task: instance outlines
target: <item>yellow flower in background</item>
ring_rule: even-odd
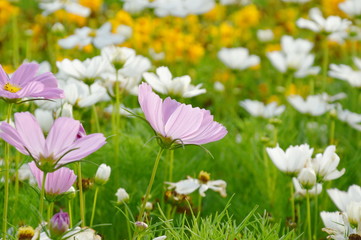
[[[346,1],[344,0],[322,0],[322,7],[323,11],[326,16],[336,15],[342,17],[347,17],[347,15],[342,11],[338,8],[339,3]]]
[[[80,0],[79,3],[84,6],[90,8],[92,12],[96,12],[100,10],[103,3],[103,0]]]
[[[55,12],[54,13],[54,18],[57,19],[57,21],[65,23],[73,23],[80,27],[85,25],[87,21],[87,18],[83,17],[80,16],[75,14],[69,13],[64,10],[59,10]],[[50,17],[48,18],[53,18],[53,17],[48,16]]]
[[[279,44],[268,44],[266,47],[265,52],[280,51],[281,49],[281,45]]]
[[[0,0],[0,26],[2,26],[6,24],[13,16],[17,16],[19,13],[19,8],[16,7],[10,4],[8,0]]]
[[[195,63],[199,61],[204,55],[205,51],[202,45],[198,44],[193,44],[195,45],[191,45],[187,50],[188,54],[188,56],[187,56],[190,61]]]
[[[232,19],[236,26],[240,27],[241,28],[245,28],[257,26],[259,24],[261,17],[261,12],[257,9],[256,5],[252,4],[246,6],[240,10],[235,12],[236,13],[232,14]]]
[[[224,5],[216,4],[216,5],[213,9],[208,12],[202,15],[206,18],[204,19],[206,19],[210,21],[220,21],[224,19],[225,17],[226,11],[226,7]]]
[[[133,19],[129,13],[123,10],[119,10],[116,14],[115,18],[110,20],[110,23],[111,21],[113,25],[119,25],[124,24],[122,25],[132,26],[133,24]]]

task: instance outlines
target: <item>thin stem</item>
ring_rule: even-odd
[[[202,197],[199,193],[198,200],[198,209],[197,207],[198,211],[199,216],[200,215],[202,210]]]
[[[68,201],[68,206],[69,222],[69,228],[71,229],[73,225],[72,222],[73,224],[72,208],[72,201],[74,200],[70,199]]]
[[[263,149],[263,156],[265,172],[266,180],[266,186],[267,196],[270,200],[271,195],[270,192],[271,191],[270,186],[271,188],[270,184],[270,180],[269,167],[267,154],[265,146]]]
[[[79,196],[80,209],[81,225],[83,227],[85,227],[85,214],[84,197],[82,185],[82,179],[81,164],[82,163],[78,162],[78,178]]]
[[[332,117],[330,125],[330,137],[329,142],[330,140],[330,145],[333,145],[335,141],[334,142],[335,127],[335,121],[334,117]]]
[[[10,177],[9,173],[10,169],[10,146],[6,141],[5,143],[5,149],[4,154],[5,152],[4,161],[4,171],[5,175],[4,190],[4,205],[2,231],[3,239],[5,240],[7,237],[7,228],[8,214],[9,194],[9,187]],[[10,121],[13,105],[14,104],[8,104],[7,114],[6,118],[6,122],[9,123]]]
[[[310,203],[310,199],[308,189],[306,193],[306,197],[307,213],[307,219],[308,235],[308,239],[312,240],[311,225],[311,218]]]
[[[323,53],[322,66],[322,70],[323,86],[323,90],[325,91],[327,83],[327,79],[328,67],[329,56],[328,41],[327,36],[325,36],[323,42]]]
[[[92,211],[90,223],[90,226],[94,225],[93,224],[94,217],[95,213],[97,198],[99,189],[99,187],[96,187],[94,197]]]
[[[129,218],[129,211],[127,206],[125,206],[125,213],[127,225],[126,223],[127,227],[127,229],[129,240],[130,240],[132,239],[131,230]]]
[[[92,107],[95,123],[96,128],[96,132],[100,133],[98,132],[100,132],[100,127],[98,113],[95,105],[92,106]]]
[[[319,217],[318,208],[318,197],[317,190],[318,192],[317,185],[316,183],[315,188],[315,193],[316,191],[315,200],[315,217],[314,222],[315,220],[314,225],[315,229],[314,230],[314,239],[317,239],[318,225],[318,215]]]
[[[54,202],[51,202],[48,206],[48,223],[50,223],[51,218],[53,214],[54,204]]]
[[[295,223],[295,207],[294,192],[294,188],[293,183],[291,178],[290,186],[291,202],[292,219],[292,223]]]
[[[174,158],[174,150],[169,150],[169,179],[168,177],[169,182],[172,182],[173,180],[173,174]]]
[[[149,199],[150,194],[157,170],[162,154],[164,150],[165,149],[161,148],[158,153],[155,162],[152,172],[150,180],[147,188],[145,197],[142,203],[141,209],[138,217],[138,221],[142,221],[143,220],[143,216],[145,209],[146,204]]]
[[[43,172],[42,185],[41,189],[40,202],[39,210],[40,214],[40,217],[42,220],[43,216],[44,205],[45,191],[45,187],[47,172]]]
[[[120,91],[119,89],[120,87],[118,79],[118,71],[116,72],[115,91],[115,103],[113,109],[113,127],[114,141],[115,155],[115,159],[119,159],[119,139],[120,111]]]

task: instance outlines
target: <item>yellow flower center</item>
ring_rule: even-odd
[[[21,90],[21,88],[15,85],[13,85],[10,83],[6,83],[3,88],[3,89],[12,93],[15,93]]]
[[[88,35],[90,37],[94,37],[92,38],[96,37],[97,34],[96,31],[92,30]]]
[[[199,180],[203,183],[207,183],[210,179],[210,174],[208,172],[202,171],[199,173],[198,180]]]
[[[21,240],[31,240],[35,233],[34,229],[32,227],[28,226],[23,226],[25,227],[20,227],[18,231],[18,239]]]

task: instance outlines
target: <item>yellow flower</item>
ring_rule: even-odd
[[[336,15],[342,17],[347,17],[347,15],[342,11],[338,8],[339,3],[346,1],[344,0],[322,0],[322,9],[323,9],[326,16]]]
[[[241,28],[245,28],[252,27],[258,25],[261,17],[261,13],[260,12],[254,4],[251,4],[236,12],[232,15],[233,22],[239,27]]]
[[[226,10],[225,6],[218,4],[216,4],[216,5],[213,9],[208,12],[202,15],[206,18],[205,19],[212,21],[220,21],[225,18]]]
[[[279,44],[269,44],[266,46],[266,50],[265,50],[266,52],[279,51],[281,50],[281,45]]]
[[[10,4],[8,0],[0,0],[0,26],[5,25],[13,16],[17,16],[19,12],[19,8],[16,7]]]
[[[188,58],[190,62],[198,62],[203,56],[205,52],[204,48],[199,44],[193,44],[187,49],[188,53]]]
[[[78,2],[82,5],[91,9],[91,11],[96,12],[100,10],[102,3],[103,5],[103,0],[81,0]]]
[[[114,19],[110,20],[115,22],[119,25],[123,24],[124,25],[132,26],[133,24],[133,20],[130,14],[127,12],[123,10],[119,10],[121,11],[118,11]]]
[[[64,10],[59,10],[54,13],[55,20],[56,19],[58,19],[59,22],[63,22],[74,23],[79,26],[85,26],[87,18],[86,20],[86,18],[75,14],[69,13]]]

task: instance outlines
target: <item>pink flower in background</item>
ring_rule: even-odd
[[[58,195],[63,193],[69,190],[70,188],[74,183],[77,177],[71,169],[64,167],[52,172],[47,174],[46,176],[45,187],[45,192],[49,195]],[[29,164],[30,169],[36,180],[39,188],[40,189],[42,188],[43,172],[36,165],[34,161],[30,163]]]
[[[164,101],[157,95],[153,92],[151,87],[148,84],[144,83],[139,86],[139,95],[138,100],[147,120],[157,134],[162,140],[162,142],[166,148],[172,148],[173,143],[180,144],[193,144],[197,145],[204,144],[222,139],[227,133],[227,131],[225,127],[217,122],[213,121],[213,117],[208,110],[197,108],[199,107],[194,108],[190,105],[180,103],[168,97]]]
[[[34,63],[27,63],[21,65],[14,73],[10,79],[0,64],[0,97],[7,99],[19,99],[27,97],[41,98],[52,99],[63,98],[63,90],[58,88],[57,80],[52,73],[48,72],[38,75],[37,74],[38,68],[39,70],[39,65]]]
[[[84,158],[97,150],[106,143],[104,135],[100,133],[86,135],[85,131],[80,122],[71,118],[63,117],[56,119],[52,126],[46,139],[39,125],[34,116],[28,112],[22,112],[14,114],[15,122],[15,128],[9,124],[4,122],[0,123],[0,137],[10,144],[17,148],[17,150],[26,155],[30,155],[34,160],[37,166],[42,170],[48,172],[52,172],[68,163],[80,160]]]

